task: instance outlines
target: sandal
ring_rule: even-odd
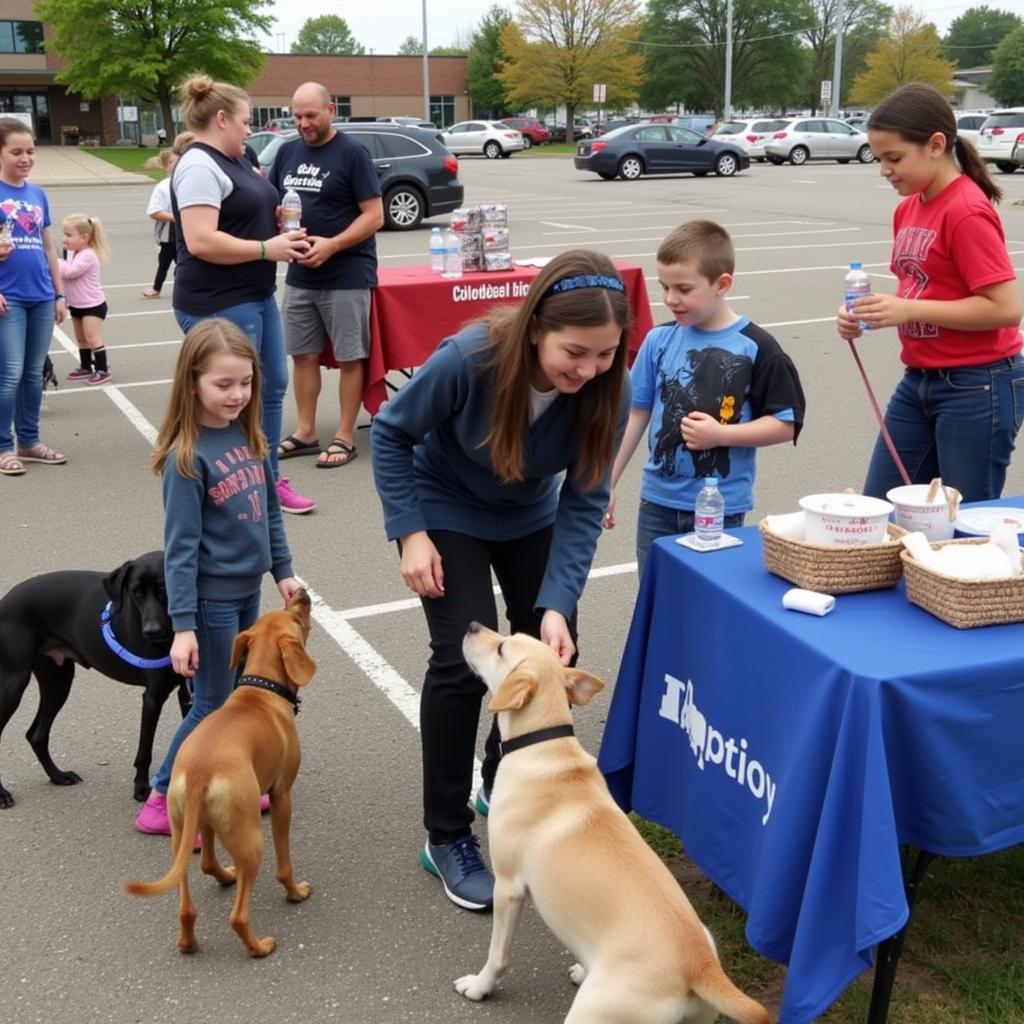
[[[61,465],[67,461],[66,455],[55,450],[41,442],[37,442],[29,448],[18,450],[17,457],[24,462],[32,462],[50,465]]]
[[[330,469],[337,468],[347,465],[357,457],[358,453],[354,444],[350,443],[339,437],[334,437],[316,464],[316,468],[323,468]],[[333,456],[344,456],[344,458],[336,461],[327,461]]]
[[[148,299],[154,299],[160,297],[160,292],[151,287],[144,290],[141,294],[143,298]]]
[[[24,474],[26,470],[21,460],[13,451],[8,451],[0,454],[0,474],[13,476]]]
[[[303,441],[294,435],[290,435],[280,441],[277,450],[279,460],[308,455],[319,455],[321,451],[319,440],[315,439],[310,442]]]

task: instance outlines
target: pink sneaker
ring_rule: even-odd
[[[310,499],[300,495],[290,485],[289,478],[282,477],[277,480],[276,486],[279,502],[283,512],[295,514],[305,514],[316,508],[316,503]]]
[[[77,380],[83,380],[92,376],[95,371],[91,368],[87,369],[80,366],[70,371],[67,375],[67,379],[72,381]]]
[[[271,803],[269,794],[262,794],[260,798],[260,810],[261,814],[267,813],[270,809]]]
[[[171,835],[167,809],[166,796],[153,789],[135,818],[135,826],[140,832],[151,834]]]

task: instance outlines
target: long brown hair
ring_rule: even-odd
[[[626,292],[604,287],[589,287],[548,295],[549,288],[562,279],[590,275],[622,280],[609,257],[589,250],[572,250],[554,257],[534,279],[520,306],[499,306],[488,317],[490,355],[482,368],[493,376],[494,397],[488,434],[481,445],[489,448],[493,469],[504,483],[520,482],[524,476],[524,439],[529,417],[529,385],[538,366],[537,347],[530,341],[533,330],[542,334],[570,327],[600,327],[614,322],[620,329],[620,339],[611,368],[586,384],[572,400],[576,403],[576,429],[581,445],[575,474],[587,490],[601,485],[612,463],[632,323]]]
[[[910,83],[892,93],[870,114],[867,125],[868,129],[892,131],[906,142],[924,146],[937,132],[944,135],[946,143],[946,153],[954,154],[962,172],[974,182],[992,202],[1000,202],[1003,192],[990,175],[986,165],[970,142],[958,136],[955,115],[947,100],[934,87],[921,83]]]
[[[0,116],[0,151],[6,146],[9,136],[16,134],[25,134],[32,138],[33,146],[35,143],[34,131],[18,118]]]
[[[209,318],[198,323],[187,333],[179,353],[168,407],[157,437],[151,462],[152,471],[159,475],[176,445],[175,468],[182,477],[196,479],[194,463],[200,424],[199,417],[200,407],[196,391],[198,378],[207,371],[213,358],[222,354],[229,354],[250,361],[252,365],[252,390],[250,400],[239,416],[252,456],[263,459],[267,453],[267,442],[261,426],[261,382],[258,356],[244,332],[232,322],[222,318]]]

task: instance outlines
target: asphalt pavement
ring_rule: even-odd
[[[493,1000],[473,1005],[456,994],[451,982],[483,965],[491,919],[458,910],[416,862],[422,840],[417,696],[428,650],[422,613],[400,580],[396,555],[385,539],[371,475],[367,430],[360,429],[354,463],[328,472],[301,458],[283,463],[295,487],[320,503],[315,513],[285,519],[297,571],[319,598],[310,650],[320,669],[306,691],[298,724],[305,756],[295,792],[292,847],[297,877],[312,882],[312,898],[290,905],[275,880],[269,836],[252,908],[256,930],[279,941],[267,960],[250,960],[226,922],[234,895],[191,868],[201,950],[189,958],[176,952],[176,895],[144,900],[122,893],[123,879],[160,877],[169,864],[167,840],[134,832],[131,781],[141,693],[81,669],[53,733],[52,750],[59,766],[77,771],[84,781],[70,788],[52,787],[23,738],[38,703],[32,686],[3,734],[0,775],[17,804],[0,812],[0,938],[4,1024],[290,1023],[561,1022],[574,995],[566,973],[571,961],[531,908],[523,916],[509,975]],[[680,177],[609,183],[573,170],[569,158],[518,155],[507,161],[459,160],[468,202],[507,202],[514,257],[550,256],[567,247],[587,246],[644,266],[657,322],[667,318],[655,277],[654,252],[668,230],[690,217],[712,217],[730,229],[738,252],[733,304],[775,335],[799,367],[808,397],[807,423],[798,445],[761,449],[753,524],[763,513],[791,511],[802,494],[861,485],[876,430],[854,362],[832,327],[848,262],[860,258],[880,290],[893,286],[888,267],[894,194],[871,165],[755,166],[732,179]],[[145,209],[151,185],[117,180],[94,187],[55,184],[48,188],[56,232],[63,216],[77,211],[104,219],[114,255],[103,274],[111,313],[103,329],[114,380],[96,389],[63,380],[76,361],[69,325],[55,333],[52,355],[62,384],[45,396],[42,437],[69,455],[66,467],[29,466],[24,477],[0,479],[0,593],[30,575],[66,568],[110,569],[137,553],[162,546],[160,484],[146,467],[180,342],[167,288],[159,301],[139,297],[155,269],[156,251]],[[633,544],[640,460],[636,456],[619,490],[618,528],[602,537],[580,612],[582,665],[607,680],[609,689],[575,716],[586,749],[597,752],[636,591]],[[882,403],[900,375],[894,331],[862,340],[860,351]],[[1024,176],[998,176],[1008,195],[1001,209],[1016,268],[1024,272]],[[413,232],[381,234],[378,249],[385,265],[425,263],[431,221]],[[335,426],[335,377],[326,371],[318,421],[323,442]],[[166,750],[176,715],[170,702],[157,735],[157,757]],[[1024,493],[1024,458],[1012,466],[1005,493]],[[277,599],[268,585],[264,608]]]

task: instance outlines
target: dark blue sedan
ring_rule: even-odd
[[[660,174],[690,172],[698,176],[713,172],[721,176],[730,176],[749,167],[749,156],[736,146],[706,138],[687,128],[665,124],[640,124],[621,127],[595,139],[582,141],[578,144],[574,160],[575,169],[594,172],[607,181],[619,177],[628,180],[635,180],[646,174]]]

